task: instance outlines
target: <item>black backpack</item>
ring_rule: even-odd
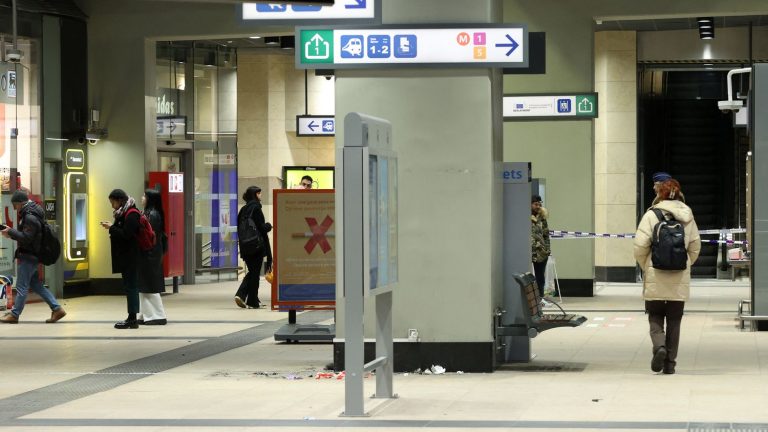
[[[652,267],[656,269],[665,270],[685,270],[687,266],[687,253],[685,239],[684,227],[682,223],[678,221],[670,214],[668,220],[659,209],[652,209],[659,221],[653,228],[651,248]]]
[[[55,233],[52,230],[49,224],[42,218],[36,215],[35,215],[40,222],[41,228],[41,243],[36,255],[40,263],[46,266],[53,265],[59,259],[61,252],[61,245],[59,240]]]
[[[267,249],[262,234],[258,229],[255,222],[252,217],[256,208],[255,204],[250,211],[246,215],[245,208],[239,213],[237,228],[240,253],[243,256],[258,255],[263,255]]]

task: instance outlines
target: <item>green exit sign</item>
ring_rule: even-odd
[[[300,37],[300,45],[295,49],[300,50],[301,64],[323,64],[334,63],[334,43],[333,30],[301,30]]]
[[[576,95],[576,106],[575,112],[576,116],[593,118],[597,117],[597,96],[594,94],[588,94],[586,95]]]

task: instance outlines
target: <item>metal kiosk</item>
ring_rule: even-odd
[[[345,389],[345,408],[342,416],[364,416],[363,383],[364,373],[376,370],[376,398],[393,398],[393,364],[392,307],[393,291],[398,279],[397,210],[397,159],[391,144],[391,125],[388,121],[357,113],[349,113],[344,120],[344,147],[338,151],[337,160],[341,162],[341,181],[337,181],[337,198],[336,215],[342,229],[337,234],[337,244],[343,245],[338,260],[337,284],[342,288],[344,297]],[[375,296],[376,312],[376,359],[364,364],[364,301],[366,296]]]

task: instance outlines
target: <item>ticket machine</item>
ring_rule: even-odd
[[[64,215],[63,226],[64,231],[63,236],[64,277],[65,281],[88,279],[88,185],[86,155],[85,150],[82,146],[74,147],[64,147],[63,194]]]

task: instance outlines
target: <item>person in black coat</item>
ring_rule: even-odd
[[[144,215],[148,220],[155,234],[156,241],[154,246],[150,251],[144,252],[140,255],[139,274],[139,283],[138,287],[139,293],[140,311],[138,319],[139,324],[150,325],[165,325],[167,320],[160,293],[164,291],[163,257],[167,243],[165,239],[164,216],[161,193],[154,189],[146,189],[142,201],[144,209]]]
[[[102,226],[109,230],[111,244],[112,272],[121,274],[127,300],[128,316],[126,320],[115,323],[114,328],[119,329],[138,329],[137,315],[139,311],[138,268],[140,253],[137,236],[140,228],[140,211],[129,211],[136,208],[135,200],[127,195],[125,191],[117,188],[110,193],[108,198],[113,209],[114,222],[101,222]]]
[[[237,305],[242,308],[259,308],[261,303],[258,296],[260,272],[266,256],[267,260],[265,271],[271,270],[272,262],[272,254],[267,234],[272,228],[271,224],[266,223],[261,204],[261,189],[257,186],[249,186],[243,195],[243,199],[247,204],[238,212],[238,233],[244,232],[245,226],[248,222],[248,217],[252,220],[263,241],[264,247],[256,253],[245,253],[241,244],[240,250],[241,258],[245,261],[248,271],[235,295],[234,300]]]

